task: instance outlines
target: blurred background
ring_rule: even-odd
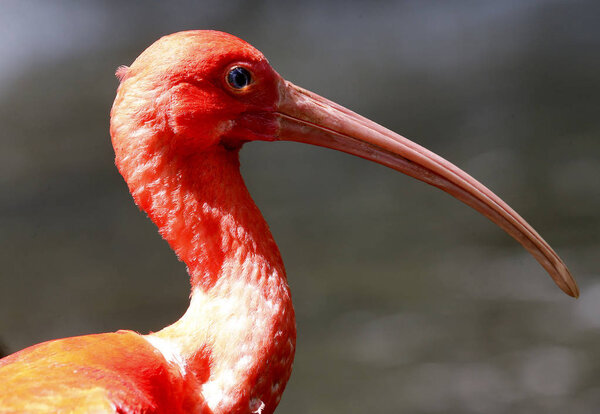
[[[456,163],[494,190],[519,212],[557,249],[577,278],[583,295],[576,301],[563,294],[527,252],[495,226],[444,193],[385,168],[340,153],[293,143],[253,143],[242,150],[242,168],[251,192],[267,219],[285,260],[296,308],[299,334],[295,368],[278,413],[597,413],[600,402],[600,5],[598,1],[398,1],[346,2],[217,1],[150,2],[96,1],[26,2],[4,0],[0,4],[0,340],[7,353],[47,339],[127,328],[144,333],[157,330],[177,319],[187,307],[188,279],[183,267],[146,217],[137,210],[115,168],[108,130],[109,112],[117,85],[114,71],[120,64],[130,64],[142,50],[163,34],[190,29],[217,29],[233,33],[259,48],[285,78],[348,107],[416,141]]]

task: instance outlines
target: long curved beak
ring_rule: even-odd
[[[555,252],[525,220],[496,195],[472,177],[448,161],[413,142],[339,105],[283,80],[277,112],[279,129],[275,139],[301,142],[330,148],[348,153],[382,164],[439,188],[478,211],[500,227],[525,247],[546,270],[558,286],[568,295],[578,298],[579,292],[576,282],[563,262]]]

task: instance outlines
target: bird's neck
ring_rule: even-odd
[[[137,164],[125,175],[136,202],[147,213],[182,261],[186,263],[191,279],[191,304],[180,320],[147,338],[195,384],[212,413],[272,412],[277,404],[291,371],[295,345],[295,320],[282,260],[266,223],[247,191],[239,170],[238,152],[220,146],[211,151],[192,156],[169,156],[159,152],[142,160],[123,160]]]

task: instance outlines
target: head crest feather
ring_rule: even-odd
[[[119,80],[119,82],[123,82],[128,77],[130,69],[128,66],[122,65],[118,67],[115,73],[116,76]]]

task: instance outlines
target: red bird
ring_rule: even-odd
[[[289,140],[333,148],[383,164],[442,189],[483,214],[520,242],[543,266],[562,290],[574,297],[578,296],[577,285],[559,257],[525,220],[488,189],[449,162],[414,143],[338,105],[281,79],[258,50],[232,35],[213,31],[189,31],[163,37],[141,54],[129,68],[123,67],[116,72],[121,81],[111,113],[111,133],[117,164],[137,205],[146,212],[181,260],[186,263],[191,279],[191,304],[180,320],[160,331],[146,335],[125,331],[62,339],[35,345],[0,360],[0,413],[49,412],[172,413],[273,413],[291,373],[296,337],[294,313],[282,259],[268,227],[251,198],[240,174],[238,152],[245,142]]]

